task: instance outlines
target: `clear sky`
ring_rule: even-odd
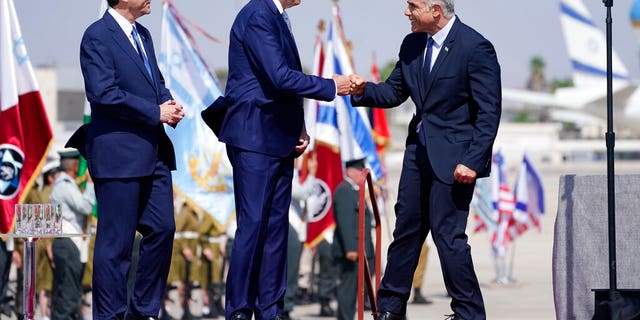
[[[546,74],[548,79],[569,77],[571,70],[559,21],[559,0],[457,0],[456,12],[461,20],[473,27],[494,43],[502,69],[503,85],[511,87],[523,87],[529,72],[529,62],[534,55],[540,55],[547,63]],[[77,66],[80,39],[85,28],[98,17],[99,0],[48,1],[28,0],[14,0],[29,54],[34,65]],[[356,71],[368,78],[374,50],[379,66],[397,58],[400,42],[411,29],[408,20],[404,15],[406,0],[342,0],[340,3],[346,37],[353,42]],[[227,40],[230,28],[236,13],[249,0],[173,0],[174,4],[183,15],[216,37]],[[288,10],[303,65],[311,67],[317,22],[321,19],[330,20],[332,0],[302,0],[302,4]],[[639,41],[631,26],[629,15],[633,0],[615,0],[613,10],[614,32],[614,47],[634,78],[639,78],[640,70]],[[227,48],[198,36],[201,52],[212,69],[227,68]],[[152,31],[157,49],[160,44],[161,0],[152,0],[152,14],[139,20]],[[601,0],[584,0],[595,22],[603,31],[605,26],[605,8]]]

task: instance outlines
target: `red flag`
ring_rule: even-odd
[[[381,159],[383,154],[390,142],[390,133],[387,119],[385,109],[373,108],[372,111],[372,125],[374,142],[376,143],[377,151]],[[380,82],[380,77],[378,67],[376,62],[374,58],[371,70],[372,79],[374,83]]]
[[[318,165],[316,176],[317,185],[315,187],[314,193],[307,201],[307,214],[308,220],[306,246],[313,247],[323,240],[326,232],[334,229],[335,225],[335,221],[333,211],[333,193],[338,185],[343,179],[342,166],[339,149],[326,144],[320,141],[316,141],[316,146],[315,151],[317,159]]]
[[[0,232],[6,233],[12,228],[14,213],[14,205],[22,201],[36,178],[52,141],[52,132],[22,36],[14,5],[12,0],[0,0],[0,146]]]

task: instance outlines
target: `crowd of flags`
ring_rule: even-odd
[[[504,258],[511,242],[528,230],[533,229],[541,230],[540,220],[544,210],[544,194],[543,185],[539,174],[525,153],[519,166],[514,189],[509,187],[503,154],[499,151],[492,155],[492,171],[489,179],[479,179],[476,184],[472,206],[475,224],[474,232],[484,231],[488,233],[495,256]]]

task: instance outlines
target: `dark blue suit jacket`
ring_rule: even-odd
[[[125,178],[147,176],[153,172],[157,159],[162,160],[171,170],[175,170],[175,158],[173,146],[160,123],[160,112],[159,105],[172,98],[169,90],[165,88],[163,78],[158,68],[150,32],[137,22],[136,26],[151,65],[153,79],[148,75],[143,62],[135,49],[113,17],[107,11],[102,18],[88,27],[82,39],[80,58],[87,98],[91,106],[91,122],[80,129],[78,133],[80,137],[72,146],[80,149],[88,162],[89,170],[93,178]]]
[[[423,78],[423,55],[427,40],[427,33],[413,33],[406,36],[401,46],[398,62],[387,80],[379,84],[367,83],[363,95],[353,98],[354,105],[363,105],[387,108],[399,105],[409,97],[415,102],[418,117],[410,124],[410,133],[415,132],[417,123],[422,120],[421,133],[425,142],[432,167],[439,180],[449,184],[453,183],[453,173],[457,164],[462,164],[476,171],[479,177],[489,176],[493,142],[497,133],[501,112],[501,91],[500,68],[493,45],[480,34],[456,18],[431,70],[427,82]]]
[[[229,72],[225,95],[232,102],[223,121],[220,136],[221,141],[234,147],[278,157],[285,157],[291,154],[299,138],[304,124],[303,107],[303,97],[329,101],[334,99],[336,92],[334,81],[303,74],[295,41],[281,15],[272,0],[252,0],[239,12],[231,29],[229,55]]]

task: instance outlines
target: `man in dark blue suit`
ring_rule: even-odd
[[[302,71],[300,60],[287,15],[284,10],[299,4],[301,0],[251,0],[239,12],[230,31],[229,60],[229,71],[225,97],[229,104],[219,137],[227,146],[227,152],[233,168],[234,190],[236,209],[237,229],[233,244],[226,291],[226,319],[250,319],[254,314],[256,319],[283,319],[282,313],[284,294],[286,287],[286,259],[288,224],[288,209],[290,204],[294,157],[302,154],[308,145],[309,137],[305,129],[303,113],[303,97],[331,101],[338,95],[348,95],[350,82],[346,76],[334,76],[334,80],[305,75]]]
[[[174,102],[170,93],[165,87],[163,78],[158,68],[150,32],[134,20],[151,12],[149,0],[109,0],[109,8],[103,17],[87,28],[81,41],[80,58],[87,98],[91,105],[92,121],[74,134],[68,144],[79,149],[87,159],[90,173],[94,181],[99,216],[95,246],[93,282],[93,319],[145,319],[157,317],[165,290],[166,279],[170,263],[174,231],[172,184],[170,170],[175,170],[175,157],[172,144],[164,130],[163,123],[174,126],[183,118],[182,107]],[[128,304],[127,298],[127,277],[136,229],[142,236],[134,286]]]
[[[491,43],[455,16],[453,0],[409,0],[405,14],[411,21],[412,33],[405,37],[400,49],[398,62],[387,80],[380,84],[366,83],[360,78],[353,86],[354,104],[387,108],[397,106],[411,96],[416,106],[416,115],[410,122],[398,193],[394,239],[389,248],[385,274],[378,292],[379,319],[389,320],[404,319],[414,273],[422,246],[430,230],[440,257],[446,288],[452,298],[451,307],[454,313],[449,319],[486,319],[484,304],[474,270],[465,229],[471,200],[476,179],[489,175],[491,154],[501,115],[501,89],[500,70],[495,51]]]

